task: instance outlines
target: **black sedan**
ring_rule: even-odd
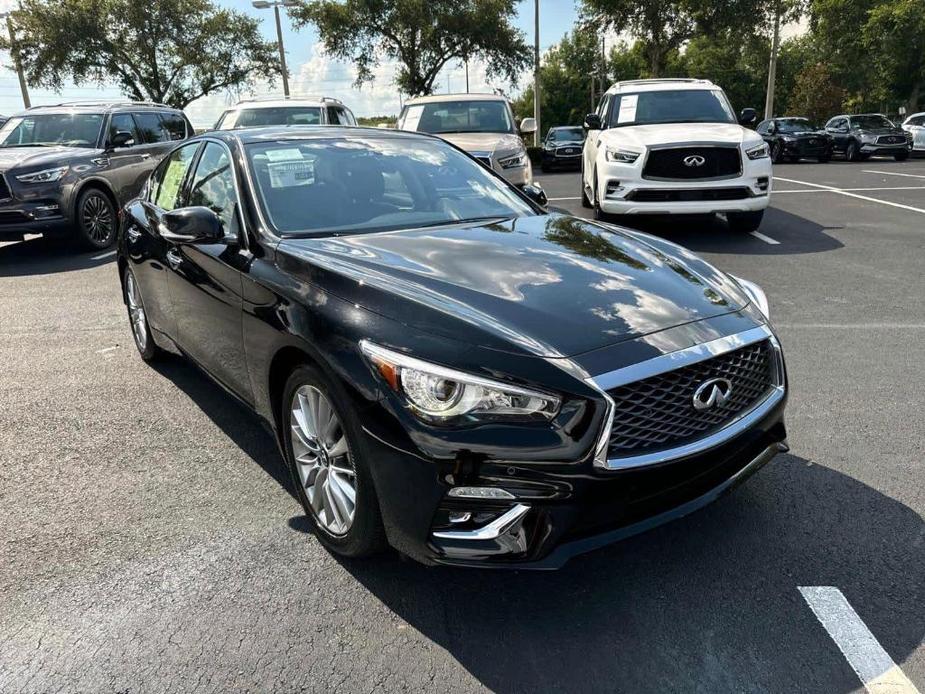
[[[320,127],[301,131],[283,128],[208,133],[178,146],[156,169],[141,197],[124,208],[117,264],[135,341],[143,360],[155,360],[166,351],[182,353],[262,417],[273,431],[319,541],[338,554],[363,557],[390,545],[423,562],[543,568],[558,567],[571,556],[688,513],[735,486],[785,448],[786,377],[780,346],[767,319],[767,302],[759,287],[721,272],[686,250],[655,237],[546,211],[500,177],[444,141],[421,134],[369,129]]]
[[[762,121],[756,129],[768,145],[771,159],[775,165],[787,161],[797,161],[801,158],[816,158],[820,163],[828,162],[831,158],[834,142],[833,137],[807,119],[800,117],[784,117]]]
[[[566,126],[549,128],[543,143],[541,166],[542,171],[548,172],[554,169],[572,169],[576,170],[580,168],[585,134],[582,127]]]

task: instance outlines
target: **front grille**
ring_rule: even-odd
[[[642,202],[672,202],[695,201],[739,200],[749,198],[749,189],[742,187],[737,188],[672,190],[658,189],[639,189],[632,191],[626,196],[627,200]]]
[[[680,445],[709,434],[722,428],[738,415],[752,408],[766,397],[776,382],[775,352],[768,339],[682,368],[615,388],[607,392],[614,401],[615,408],[609,447],[609,457],[632,455]],[[723,405],[700,411],[693,408],[693,395],[700,385],[711,378],[726,378],[732,385],[729,399]]]
[[[889,145],[894,144],[902,144],[906,142],[905,136],[895,135],[886,135],[878,138],[877,143]]]
[[[5,176],[5,175],[0,174],[0,201],[4,201],[8,200],[12,198],[11,192]]]
[[[656,149],[649,152],[643,172],[643,177],[651,179],[674,179],[687,180],[740,176],[742,168],[741,157],[738,147],[704,146],[706,147],[687,147]]]
[[[576,146],[570,147],[561,147],[556,149],[555,152],[556,156],[580,156],[581,152],[581,148]]]

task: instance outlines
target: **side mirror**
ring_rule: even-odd
[[[739,120],[740,124],[744,126],[750,125],[754,123],[757,119],[757,111],[753,108],[744,108],[740,113]]]
[[[533,202],[545,208],[548,202],[547,196],[544,191],[539,185],[531,183],[524,186],[522,190],[525,195]]]
[[[133,135],[126,131],[118,131],[110,138],[110,146],[114,148],[125,147],[130,147],[134,145],[135,141]]]
[[[537,124],[535,118],[529,117],[531,118],[524,118],[521,122],[519,128],[521,134],[531,134],[536,132],[537,128]]]
[[[603,126],[601,118],[597,113],[591,113],[587,114],[584,120],[584,127],[588,130],[601,130]]]
[[[222,241],[224,237],[224,232],[221,222],[216,213],[207,207],[197,206],[173,210],[164,214],[161,218],[159,226],[159,233],[165,240],[177,243],[216,243]]]
[[[777,128],[776,126],[773,122],[768,125],[767,129],[767,133],[769,134],[773,134],[777,132]]]

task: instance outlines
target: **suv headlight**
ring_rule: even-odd
[[[527,158],[526,152],[522,152],[512,156],[504,158],[498,160],[499,165],[504,169],[516,168],[525,166]]]
[[[634,163],[640,155],[640,153],[633,151],[607,147],[605,153],[606,160],[610,162],[625,163]]]
[[[69,170],[69,166],[63,166],[15,176],[17,180],[24,183],[37,183],[54,182],[60,180]]]
[[[457,420],[537,419],[551,419],[559,411],[560,399],[553,395],[530,390],[454,370],[411,357],[379,346],[363,339],[359,347],[389,386],[397,393],[403,396],[414,413],[426,421],[447,424]]]
[[[877,137],[874,133],[860,132],[860,139],[864,142],[871,143],[876,141]]]
[[[767,143],[763,142],[761,144],[750,148],[746,150],[746,154],[750,160],[757,160],[769,157],[769,149]]]
[[[752,282],[733,275],[729,275],[755,304],[757,307],[766,318],[770,319],[769,303],[766,295],[760,286]]]

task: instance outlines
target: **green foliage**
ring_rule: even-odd
[[[357,67],[357,85],[373,80],[373,70],[383,58],[399,61],[400,66],[395,83],[402,92],[414,96],[432,93],[435,79],[449,61],[479,58],[487,64],[490,77],[516,81],[521,71],[530,64],[532,55],[524,40],[524,35],[510,23],[516,12],[516,0],[321,0],[315,0],[289,10],[296,27],[315,24],[328,55],[351,62]]]
[[[846,95],[844,89],[838,86],[833,80],[831,72],[826,64],[821,62],[805,66],[796,76],[790,103],[793,112],[807,117],[815,123],[824,123],[833,115],[841,111]]]
[[[922,99],[925,82],[925,0],[891,0],[871,9],[863,29],[863,43],[872,58],[875,73],[887,88],[889,94],[896,102],[903,101],[915,112]]]
[[[258,78],[271,78],[279,73],[276,45],[262,41],[257,21],[237,12],[218,8],[208,0],[157,0],[153,2],[137,2],[133,0],[23,0],[14,14],[20,58],[30,84],[59,90],[67,79],[77,83],[115,83],[131,98],[157,101],[181,108],[198,97],[223,89],[240,89]],[[8,47],[8,42],[0,42],[0,47]]]
[[[380,115],[382,116],[362,117],[357,117],[358,125],[372,127],[376,127],[380,125],[385,125],[394,126],[397,121],[397,116]]]

